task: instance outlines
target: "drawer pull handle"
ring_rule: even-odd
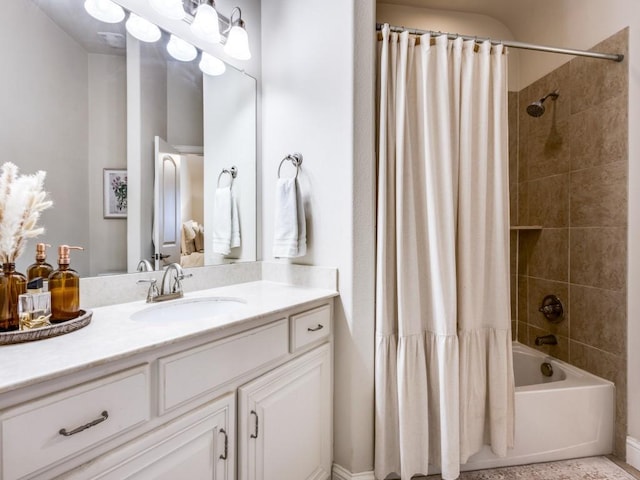
[[[320,330],[324,327],[323,326],[322,324],[318,324],[317,326],[313,328],[309,327],[307,329],[308,332],[315,332]]]
[[[58,434],[68,437],[83,431],[87,429],[97,425],[103,422],[108,419],[108,413],[106,410],[101,413],[101,417],[86,424],[76,428],[68,432],[65,428],[60,429]]]
[[[227,432],[223,429],[220,429],[220,433],[224,434],[225,438],[224,445],[224,454],[219,455],[219,459],[223,460],[227,460],[228,456],[228,436]]]
[[[254,433],[250,435],[250,438],[256,439],[258,438],[259,428],[259,420],[258,415],[255,410],[251,410],[250,414],[255,416],[255,429]]]

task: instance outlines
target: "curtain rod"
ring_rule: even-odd
[[[493,40],[490,38],[485,38],[444,32],[406,28],[395,26],[390,26],[390,31],[399,33],[405,31],[415,35],[429,34],[434,35],[446,35],[450,39],[460,38],[467,40],[483,41],[488,40],[494,43],[498,43],[508,47],[554,53],[594,58],[621,62],[624,58],[624,54],[615,54],[595,52],[532,44],[508,40]],[[376,30],[381,31],[384,24],[376,23]]]

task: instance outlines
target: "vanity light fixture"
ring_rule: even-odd
[[[197,50],[194,46],[178,37],[172,34],[169,41],[167,45],[167,50],[170,55],[177,60],[186,62],[191,61],[196,58],[197,54]]]
[[[221,75],[225,72],[226,68],[225,64],[219,59],[205,52],[202,52],[200,61],[199,66],[200,70],[204,73],[211,76],[217,76]]]
[[[234,7],[229,18],[218,14],[215,8],[214,0],[190,0],[189,13],[185,11],[182,0],[149,0],[149,4],[156,10],[170,19],[179,20],[189,24],[193,35],[211,43],[224,43],[224,52],[231,57],[240,60],[247,60],[251,58],[248,36],[240,7]],[[84,6],[88,13],[98,20],[110,23],[117,23],[123,20],[125,16],[125,12],[123,8],[111,0],[85,0]],[[138,40],[145,42],[154,42],[160,39],[162,35],[161,30],[154,24],[130,11],[126,26],[127,31]],[[197,58],[198,51],[193,45],[171,34],[167,50],[173,58],[186,62]],[[200,70],[209,75],[219,75],[225,72],[225,65],[217,58],[203,52],[200,63]],[[221,34],[220,30],[220,23],[229,26]]]
[[[84,3],[85,10],[93,17],[105,23],[118,23],[124,19],[125,13],[122,7],[116,4],[111,0],[86,0]]]
[[[161,37],[161,31],[156,25],[141,17],[131,12],[126,23],[126,29],[132,36],[141,41],[151,43],[158,41]]]
[[[183,20],[186,14],[185,13],[182,0],[149,0],[150,5],[157,11],[161,14],[170,19],[179,20]]]
[[[232,11],[230,18],[230,27],[224,50],[227,55],[240,60],[247,60],[251,58],[248,39],[248,35],[245,29],[245,23],[242,19],[240,7],[235,7]],[[238,13],[238,17],[235,21],[233,17],[236,12]]]
[[[219,19],[213,3],[210,6],[206,1],[198,5],[195,11],[195,15],[190,27],[193,33],[200,38],[211,43],[220,43],[221,39],[219,25]]]

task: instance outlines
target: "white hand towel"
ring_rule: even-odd
[[[290,258],[306,255],[306,224],[301,192],[298,184],[296,178],[284,178],[278,180],[276,187],[276,197],[273,254],[274,257],[285,257]]]
[[[230,186],[217,188],[215,192],[213,214],[213,226],[212,230],[213,244],[212,252],[225,255],[230,254],[230,250],[232,235],[232,196]]]
[[[235,190],[231,189],[231,210],[232,208],[231,217],[231,236],[230,247],[234,248],[241,246],[240,226],[237,198]]]

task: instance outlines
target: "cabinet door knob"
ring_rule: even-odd
[[[323,327],[323,325],[322,324],[318,324],[317,326],[312,328],[310,327],[309,326],[307,330],[310,332],[313,332],[321,330]]]
[[[227,432],[223,429],[220,429],[219,433],[224,434],[225,439],[224,442],[224,454],[219,455],[219,459],[223,460],[227,460],[228,456],[228,436]]]
[[[108,419],[108,413],[106,410],[101,413],[101,417],[86,424],[76,428],[68,432],[65,428],[59,429],[59,434],[67,437],[76,434],[103,422]]]
[[[255,416],[255,428],[254,433],[250,435],[250,438],[258,439],[259,427],[259,420],[258,415],[255,410],[251,410],[250,414]]]

